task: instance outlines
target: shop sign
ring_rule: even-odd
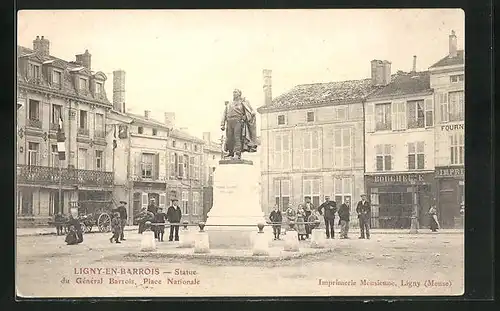
[[[424,176],[423,174],[389,174],[387,175],[376,175],[372,177],[374,183],[406,183],[404,184],[419,182],[423,182],[425,181]]]
[[[460,130],[464,130],[464,124],[455,124],[451,125],[442,125],[441,128],[442,131],[449,131]]]
[[[438,178],[456,177],[460,177],[463,178],[464,176],[465,171],[464,167],[436,167],[435,172],[435,177]]]

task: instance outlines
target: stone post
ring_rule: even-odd
[[[141,240],[141,251],[144,252],[151,252],[156,250],[156,243],[153,230],[152,232],[151,229],[151,222],[147,221],[145,225],[146,225],[146,229],[147,228],[145,232],[143,232]]]
[[[256,256],[269,256],[269,245],[268,240],[263,230],[264,226],[266,226],[262,223],[257,224],[259,231],[255,237],[253,243],[253,255]]]
[[[319,228],[320,220],[316,220],[315,222],[316,226],[312,229],[311,246],[313,248],[324,248],[326,244],[326,240],[324,232],[320,229]]]
[[[210,251],[209,242],[209,238],[208,234],[204,230],[205,224],[204,222],[200,222],[198,226],[199,226],[200,230],[199,231],[196,235],[194,245],[194,253],[209,253]]]
[[[299,250],[299,244],[297,232],[294,230],[295,224],[293,221],[290,221],[289,224],[290,229],[285,236],[284,241],[285,242],[284,249],[285,251],[298,252]]]
[[[195,240],[192,232],[189,230],[188,225],[188,221],[184,221],[183,223],[183,227],[180,234],[180,242],[178,246],[180,248],[191,248],[195,246]]]

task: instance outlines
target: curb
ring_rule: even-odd
[[[34,233],[20,234],[16,234],[17,237],[38,236],[43,236],[52,235],[56,235],[57,232],[36,232]],[[138,230],[138,228],[127,228],[123,231],[131,231]],[[103,233],[98,231],[97,231],[93,231],[89,233],[83,233],[86,234],[94,234]],[[109,233],[111,232],[106,232]]]

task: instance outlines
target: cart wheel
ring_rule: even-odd
[[[103,213],[105,214],[101,214],[98,219],[97,224],[100,232],[110,232],[111,230],[111,219],[110,215]]]
[[[84,223],[82,223],[84,222],[80,223],[83,233],[87,233],[91,231],[90,230],[88,226]]]
[[[93,226],[92,225],[89,225],[88,227],[87,225],[88,231],[89,234],[92,230]]]

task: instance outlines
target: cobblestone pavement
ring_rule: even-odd
[[[82,297],[139,296],[285,296],[401,295],[461,295],[463,291],[464,240],[462,234],[387,234],[373,235],[371,240],[350,239],[329,241],[334,252],[280,262],[220,262],[216,260],[151,258],[129,258],[126,254],[138,252],[141,236],[134,232],[129,232],[122,244],[109,243],[109,234],[86,234],[83,244],[72,246],[65,245],[63,236],[28,236],[18,237],[16,247],[17,254],[16,281],[18,295],[26,297]],[[158,243],[159,249],[174,248],[173,242]],[[94,274],[85,274],[85,268],[101,268],[101,274],[96,274],[97,270],[93,269]],[[272,248],[283,248],[283,241],[277,241],[272,243]],[[99,282],[103,284],[78,284],[83,280]],[[301,242],[304,248],[309,242]]]

